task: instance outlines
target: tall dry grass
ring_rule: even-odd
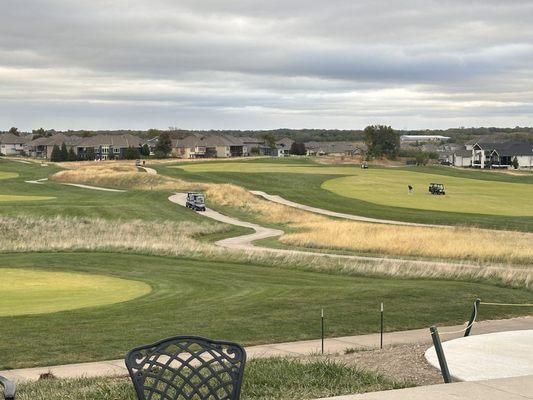
[[[229,250],[195,240],[196,236],[223,231],[228,228],[223,225],[203,224],[184,222],[175,222],[117,221],[112,226],[106,219],[64,218],[0,217],[0,252],[55,251],[118,251],[132,253],[155,255],[165,255],[224,262],[236,262],[254,265],[263,265],[279,268],[293,268],[310,271],[362,276],[386,276],[398,278],[432,278],[477,281],[495,281],[508,286],[533,290],[533,271],[529,268],[519,267],[447,264],[443,263],[427,265],[408,261],[390,260],[360,260],[323,257],[312,255],[247,251]]]
[[[348,221],[322,221],[298,223],[291,226],[299,231],[287,234],[280,239],[282,243],[306,247],[325,249],[348,250],[369,253],[462,260],[471,260],[479,262],[495,262],[529,264],[533,265],[533,234],[520,232],[488,230],[462,227],[450,228],[411,227],[405,226],[374,224]]]
[[[382,255],[405,256],[450,259],[454,263],[428,266],[415,263],[392,261],[367,262],[300,255],[275,255],[255,252],[247,253],[219,249],[211,245],[189,242],[189,246],[184,246],[178,249],[174,246],[161,246],[155,250],[167,254],[217,257],[257,263],[264,262],[270,265],[297,267],[316,270],[332,270],[343,273],[370,274],[416,277],[462,279],[496,279],[508,285],[532,288],[533,284],[530,270],[533,258],[533,234],[528,233],[486,230],[473,228],[446,228],[414,227],[374,224],[351,221],[340,221],[267,201],[251,194],[243,188],[230,184],[200,184],[194,185],[204,190],[211,204],[232,208],[261,223],[268,224],[285,224],[290,232],[281,237],[281,243],[312,248],[347,250]],[[55,180],[104,186],[146,189],[184,190],[191,187],[191,183],[168,177],[141,173],[132,165],[111,165],[85,166],[69,171],[63,171],[53,175]],[[496,262],[502,265],[495,266],[471,265],[465,266],[456,265],[460,261],[477,262]],[[510,266],[513,262],[521,265]]]
[[[223,224],[182,222],[150,222],[138,220],[116,221],[112,224],[107,220],[102,219],[57,217],[51,218],[19,217],[12,217],[0,216],[0,251],[20,252],[27,251],[96,250],[106,251],[119,249],[129,251],[154,254],[163,253],[181,255],[176,250],[191,252],[207,252],[212,246],[193,239],[199,236],[227,231],[229,227]]]

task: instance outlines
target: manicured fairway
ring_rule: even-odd
[[[361,171],[355,176],[345,177],[328,180],[321,185],[323,189],[328,190],[336,194],[377,204],[388,206],[428,210],[512,216],[533,216],[533,185],[527,184],[468,179],[455,177],[390,169],[372,169],[365,171]],[[442,183],[445,187],[446,195],[442,196],[431,195],[428,191],[428,185],[432,182]],[[414,194],[409,194],[407,188],[409,184],[414,187]]]
[[[35,196],[13,195],[4,195],[0,194],[0,202],[21,202],[34,201],[51,200],[55,199],[55,197],[45,196]]]
[[[0,305],[0,317],[20,315],[48,313],[87,307],[106,305],[133,299],[149,293],[151,289],[149,285],[143,282],[116,278],[102,275],[49,271],[30,269],[21,269],[1,268],[0,292],[1,296]]]
[[[228,172],[251,173],[286,173],[309,174],[322,174],[326,175],[331,174],[335,175],[337,174],[341,175],[352,174],[359,171],[361,169],[353,166],[335,167],[328,167],[316,165],[287,164],[270,162],[207,162],[205,163],[197,163],[181,164],[177,166],[171,166],[168,168],[176,168],[191,172]]]
[[[320,309],[324,308],[326,316],[326,334],[332,336],[376,332],[379,328],[379,302],[384,301],[386,309],[386,327],[387,331],[427,327],[435,323],[462,323],[469,316],[472,301],[478,296],[485,300],[522,303],[533,301],[533,294],[525,291],[498,287],[486,284],[439,280],[423,280],[359,277],[302,271],[245,264],[187,260],[175,258],[92,252],[88,253],[44,253],[2,254],[2,264],[14,268],[30,268],[53,272],[90,273],[142,281],[154,288],[146,295],[123,303],[37,315],[0,317],[0,368],[121,358],[129,348],[172,335],[189,334],[228,339],[248,344],[267,343],[316,338],[320,336]],[[530,310],[487,306],[480,314],[481,319],[519,315]],[[1,294],[0,305],[5,304],[8,296]]]
[[[16,173],[6,172],[0,171],[0,180],[6,179],[10,179],[15,178],[19,175]]]
[[[371,166],[369,170],[364,171],[357,165],[322,165],[312,158],[269,158],[234,162],[221,161],[211,162],[179,163],[175,165],[155,167],[159,173],[194,182],[233,183],[251,190],[261,190],[300,203],[334,211],[376,218],[445,225],[463,225],[510,230],[533,231],[533,218],[531,201],[533,190],[533,174],[513,175],[496,172],[444,167],[418,167],[384,168]],[[351,196],[324,189],[324,183],[333,179],[360,176],[367,172],[372,176],[382,174],[394,185],[390,188],[394,194],[379,192],[386,189],[378,182],[364,183],[376,190],[377,199]],[[447,184],[448,194],[445,199],[432,199],[425,195],[428,186],[433,180],[437,182]],[[411,183],[415,182],[415,200],[424,200],[417,203],[411,198],[404,202],[408,183],[395,181],[396,173],[408,176]],[[508,188],[512,194],[508,195]]]

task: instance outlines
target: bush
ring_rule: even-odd
[[[141,154],[137,148],[132,147],[128,147],[125,151],[124,156],[124,158],[129,160],[138,159],[140,158]]]

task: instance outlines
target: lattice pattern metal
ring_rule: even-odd
[[[213,341],[205,338],[190,336],[181,336],[163,340],[153,344],[139,347],[132,350],[127,354],[125,361],[139,400],[235,400],[239,399],[246,357],[244,349],[238,344],[229,342]]]

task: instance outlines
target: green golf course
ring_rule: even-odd
[[[360,172],[356,175],[328,180],[321,185],[322,189],[327,190],[339,195],[385,206],[411,208],[425,210],[497,215],[520,216],[533,216],[533,185],[520,183],[500,182],[455,177],[424,173],[414,173],[406,170],[384,169],[373,169]],[[431,182],[436,182],[444,184],[446,195],[431,195],[428,191],[428,187]],[[408,184],[414,187],[414,193],[408,193]]]
[[[41,314],[73,309],[106,305],[129,300],[149,293],[152,288],[146,283],[100,275],[28,269],[1,268],[0,292],[2,297],[0,304],[0,317],[33,314]]]
[[[350,164],[330,165],[318,164],[314,158],[270,158],[234,162],[228,161],[184,163],[156,167],[159,173],[194,182],[233,183],[251,190],[261,190],[300,203],[329,210],[375,218],[444,225],[467,225],[497,229],[533,231],[533,206],[530,200],[533,194],[533,174],[513,175],[495,172],[437,166],[431,167],[409,167],[385,168],[372,166],[367,170],[363,170],[357,165]],[[428,187],[431,182],[444,183],[446,191],[446,196],[431,196],[428,192]],[[413,195],[407,194],[407,185],[413,185],[416,189]]]
[[[464,322],[471,310],[472,301],[477,297],[490,301],[525,303],[533,301],[533,294],[525,290],[505,288],[487,284],[443,280],[379,278],[312,272],[290,268],[278,268],[244,263],[216,262],[169,257],[97,252],[73,252],[69,253],[2,253],[0,274],[19,272],[13,279],[13,290],[0,296],[0,310],[13,302],[8,297],[24,297],[28,271],[52,274],[61,273],[91,275],[97,280],[107,277],[106,288],[115,287],[118,296],[139,296],[146,286],[131,287],[132,282],[142,282],[153,289],[136,299],[104,305],[96,305],[45,314],[8,316],[0,317],[0,369],[69,363],[120,358],[132,347],[177,334],[189,334],[229,339],[246,344],[270,343],[317,338],[320,334],[320,310],[324,307],[326,318],[326,334],[331,337],[379,331],[379,302],[385,302],[387,331],[427,327],[434,323],[453,324]],[[525,309],[488,307],[480,312],[480,319],[502,318],[524,314]],[[64,288],[79,299],[88,292],[81,281],[78,287]],[[42,300],[57,303],[56,293],[51,289],[40,294]]]

